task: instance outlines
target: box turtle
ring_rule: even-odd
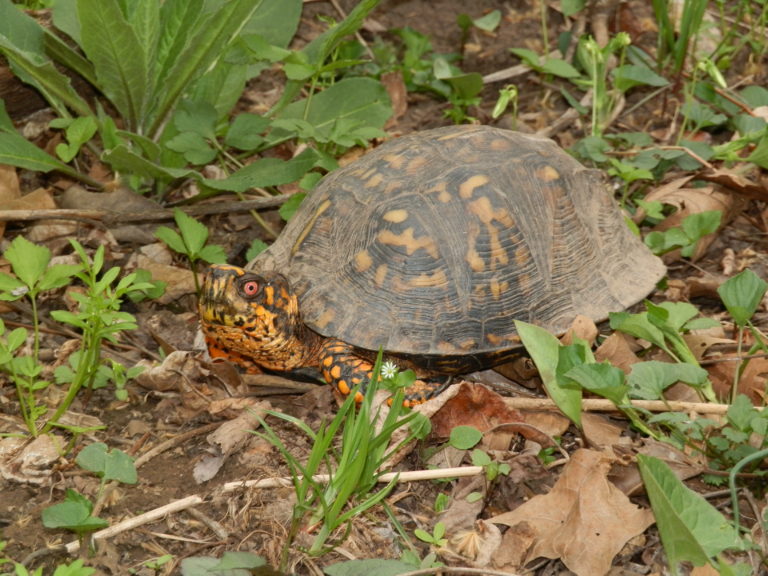
[[[199,305],[203,330],[212,356],[229,358],[246,367],[283,372],[312,369],[344,393],[368,377],[378,349],[400,366],[414,368],[422,378],[410,393],[410,403],[422,400],[434,392],[440,375],[463,373],[500,364],[521,353],[514,319],[536,324],[556,333],[566,330],[578,313],[598,321],[643,299],[665,274],[665,267],[628,228],[599,172],[586,169],[549,139],[483,126],[463,126],[429,130],[394,139],[326,177],[305,199],[278,239],[245,269],[226,265],[211,267],[206,276]]]

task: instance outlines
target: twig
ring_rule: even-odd
[[[105,529],[92,534],[92,542],[112,537],[124,532],[158,520],[169,514],[181,511],[203,503],[206,499],[199,495],[193,495],[169,503],[163,506],[131,518],[122,521]],[[479,466],[462,467],[430,470],[410,471],[382,474],[377,481],[381,483],[388,483],[397,477],[397,482],[406,482],[426,480],[443,479],[478,475],[483,473],[483,468]],[[266,489],[270,488],[289,487],[293,485],[292,479],[287,477],[278,477],[265,479],[225,483],[220,490],[218,495],[229,493],[244,488]],[[64,546],[64,550],[69,554],[76,554],[80,548],[80,541],[73,541]],[[324,483],[329,481],[329,475],[318,475],[313,477],[314,482]]]
[[[174,210],[162,208],[154,211],[126,212],[119,212],[104,210],[63,209],[37,210],[0,210],[0,222],[47,220],[53,219],[70,220],[91,220],[103,222],[108,225],[118,223],[160,221],[173,219]],[[191,216],[198,216],[239,212],[276,207],[281,205],[290,198],[292,194],[283,194],[265,198],[260,198],[251,200],[232,202],[213,203],[181,208],[185,213]]]
[[[716,415],[725,414],[729,408],[729,404],[721,404],[675,401],[662,401],[632,400],[631,406],[653,412],[669,412],[667,411]],[[557,406],[549,398],[505,398],[505,402],[509,407],[526,410],[557,410]],[[618,411],[617,406],[609,400],[603,399],[583,399],[582,404],[582,411],[611,412]],[[761,406],[755,409],[762,410]]]

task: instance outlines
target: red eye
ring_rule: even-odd
[[[259,289],[259,283],[253,280],[248,281],[242,285],[242,292],[247,296],[252,296],[256,295]]]

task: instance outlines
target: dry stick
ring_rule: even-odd
[[[121,533],[158,520],[171,513],[181,511],[205,502],[204,496],[193,495],[175,501],[137,516],[125,520],[93,534],[91,538],[91,542],[112,537]],[[483,468],[479,466],[468,466],[463,467],[382,474],[377,481],[381,483],[388,483],[397,477],[397,482],[405,482],[440,479],[445,479],[478,475],[483,473]],[[292,479],[287,477],[277,477],[251,481],[230,482],[223,485],[217,494],[226,494],[244,488],[251,488],[264,489],[294,486]],[[64,550],[70,554],[76,554],[80,548],[80,541],[73,541],[64,546]],[[318,475],[313,477],[314,482],[326,483],[330,480],[328,475]]]
[[[728,404],[705,403],[676,401],[657,401],[633,400],[630,404],[634,407],[643,409],[653,412],[668,412],[668,411],[714,415],[725,414],[729,408]],[[510,407],[527,410],[558,410],[557,406],[549,398],[505,398],[505,404]],[[604,399],[583,399],[582,404],[582,411],[600,411],[615,412],[619,411],[617,407],[612,401]],[[762,407],[756,407],[759,411]]]
[[[72,220],[95,220],[108,224],[132,222],[160,221],[173,219],[174,210],[168,209],[159,209],[150,211],[130,212],[118,212],[105,210],[62,209],[36,210],[0,210],[0,222],[47,220],[53,219]],[[218,214],[224,214],[276,207],[282,205],[292,194],[283,194],[265,198],[234,202],[214,203],[181,208],[187,215],[196,216]]]

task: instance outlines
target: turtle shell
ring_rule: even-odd
[[[599,172],[586,169],[549,139],[483,126],[439,128],[394,139],[327,177],[309,194],[275,243],[248,266],[256,270],[275,270],[287,276],[297,293],[304,323],[321,335],[338,338],[358,348],[411,356],[470,358],[480,365],[520,345],[513,320],[520,319],[558,333],[568,328],[578,313],[598,321],[643,299],[665,274],[665,266],[631,233]]]

